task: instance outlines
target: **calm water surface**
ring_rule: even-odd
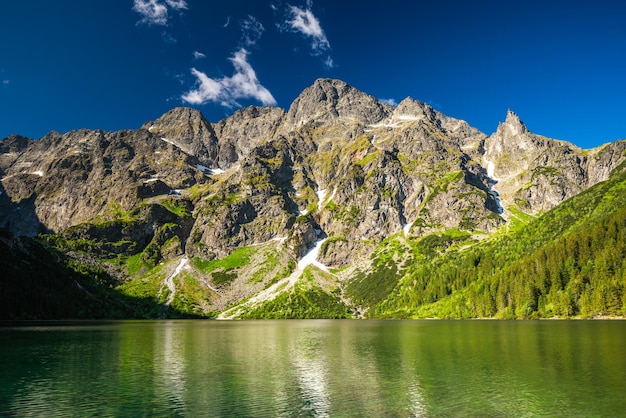
[[[0,328],[0,416],[131,416],[344,417],[533,417],[626,417],[626,321],[303,321],[131,321]]]

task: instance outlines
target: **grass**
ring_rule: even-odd
[[[130,257],[125,260],[126,269],[131,276],[133,276],[140,272],[141,269],[147,266],[143,261],[141,252]]]
[[[253,247],[244,247],[234,251],[226,257],[220,259],[208,261],[195,257],[192,261],[193,265],[202,273],[206,275],[211,275],[213,282],[219,286],[225,285],[233,281],[237,276],[236,270],[249,264],[252,257],[258,250]]]
[[[243,247],[234,251],[229,255],[221,259],[213,260],[209,261],[203,260],[197,257],[193,259],[194,266],[201,272],[205,274],[209,274],[214,271],[221,268],[224,271],[229,271],[244,266],[248,264],[253,254],[258,251],[253,247]]]
[[[259,306],[253,308],[244,314],[241,318],[258,319],[289,319],[348,318],[352,317],[349,308],[340,299],[338,290],[331,291],[327,291],[316,285],[310,266],[303,273],[301,279],[296,284],[292,290],[281,293],[274,299],[266,302]]]
[[[174,199],[168,199],[161,202],[162,206],[164,206],[167,210],[181,218],[185,218],[190,216],[189,210],[185,205],[178,201]]]
[[[369,154],[365,155],[365,156],[354,164],[362,166],[366,165],[376,158],[380,154],[380,150],[379,150]]]

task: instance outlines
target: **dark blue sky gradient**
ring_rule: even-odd
[[[0,2],[0,138],[16,133],[38,139],[51,130],[65,131],[82,128],[118,129],[135,128],[177,106],[187,105],[180,98],[198,85],[191,71],[192,67],[215,79],[233,76],[233,66],[229,59],[243,44],[240,22],[252,15],[265,28],[255,45],[246,45],[248,61],[261,85],[271,92],[278,106],[287,109],[300,92],[320,77],[338,78],[380,99],[392,99],[398,102],[408,96],[425,101],[445,114],[462,119],[489,135],[510,109],[516,112],[533,132],[589,148],[626,136],[626,3],[621,1],[399,1],[395,0],[348,2],[325,0],[303,1],[248,0],[215,2],[187,0],[187,10],[169,12],[167,26],[138,23],[141,17],[133,8],[133,0],[93,1],[65,0],[24,0]],[[323,28],[331,48],[315,56],[310,41],[300,33],[284,30],[288,5],[311,10]],[[197,106],[213,123],[231,114],[236,109],[211,102]],[[261,104],[254,98],[238,98],[239,105]],[[323,61],[330,55],[335,65],[329,69]],[[193,51],[202,52],[207,57],[194,60]]]

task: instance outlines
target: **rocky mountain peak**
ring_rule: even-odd
[[[507,115],[505,121],[499,125],[497,131],[504,137],[508,138],[520,135],[529,132],[525,124],[521,120],[518,115],[509,109],[507,112]]]
[[[156,137],[162,140],[168,141],[188,154],[197,156],[203,163],[210,164],[217,158],[218,147],[217,142],[217,138],[212,125],[204,117],[200,111],[192,108],[184,107],[177,107],[167,112],[155,121],[146,123],[141,127],[147,130]]]
[[[11,135],[6,138],[0,142],[0,153],[20,152],[27,148],[31,144],[32,140],[26,137],[18,135]]]
[[[313,85],[305,89],[292,104],[287,115],[287,122],[290,128],[295,129],[312,120],[317,122],[326,123],[342,119],[364,124],[375,124],[392,113],[394,107],[382,103],[372,96],[362,92],[340,80],[330,79],[317,79]]]
[[[408,97],[401,101],[396,108],[393,113],[395,118],[410,118],[434,120],[436,118],[435,113],[433,108],[425,103],[410,97]]]
[[[164,129],[168,129],[172,127],[183,127],[188,128],[191,130],[197,130],[210,125],[199,110],[187,107],[178,107],[168,111],[155,121],[151,122],[147,122],[141,127],[155,134],[162,133]]]

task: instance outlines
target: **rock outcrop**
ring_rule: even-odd
[[[497,183],[494,188],[502,199],[503,208],[513,206],[532,214],[546,211],[594,184],[607,179],[611,171],[623,161],[625,142],[619,141],[591,150],[583,150],[568,142],[550,139],[531,133],[517,115],[509,110],[505,121],[499,125],[495,133],[485,140],[484,147],[483,163],[490,167],[492,179]]]

